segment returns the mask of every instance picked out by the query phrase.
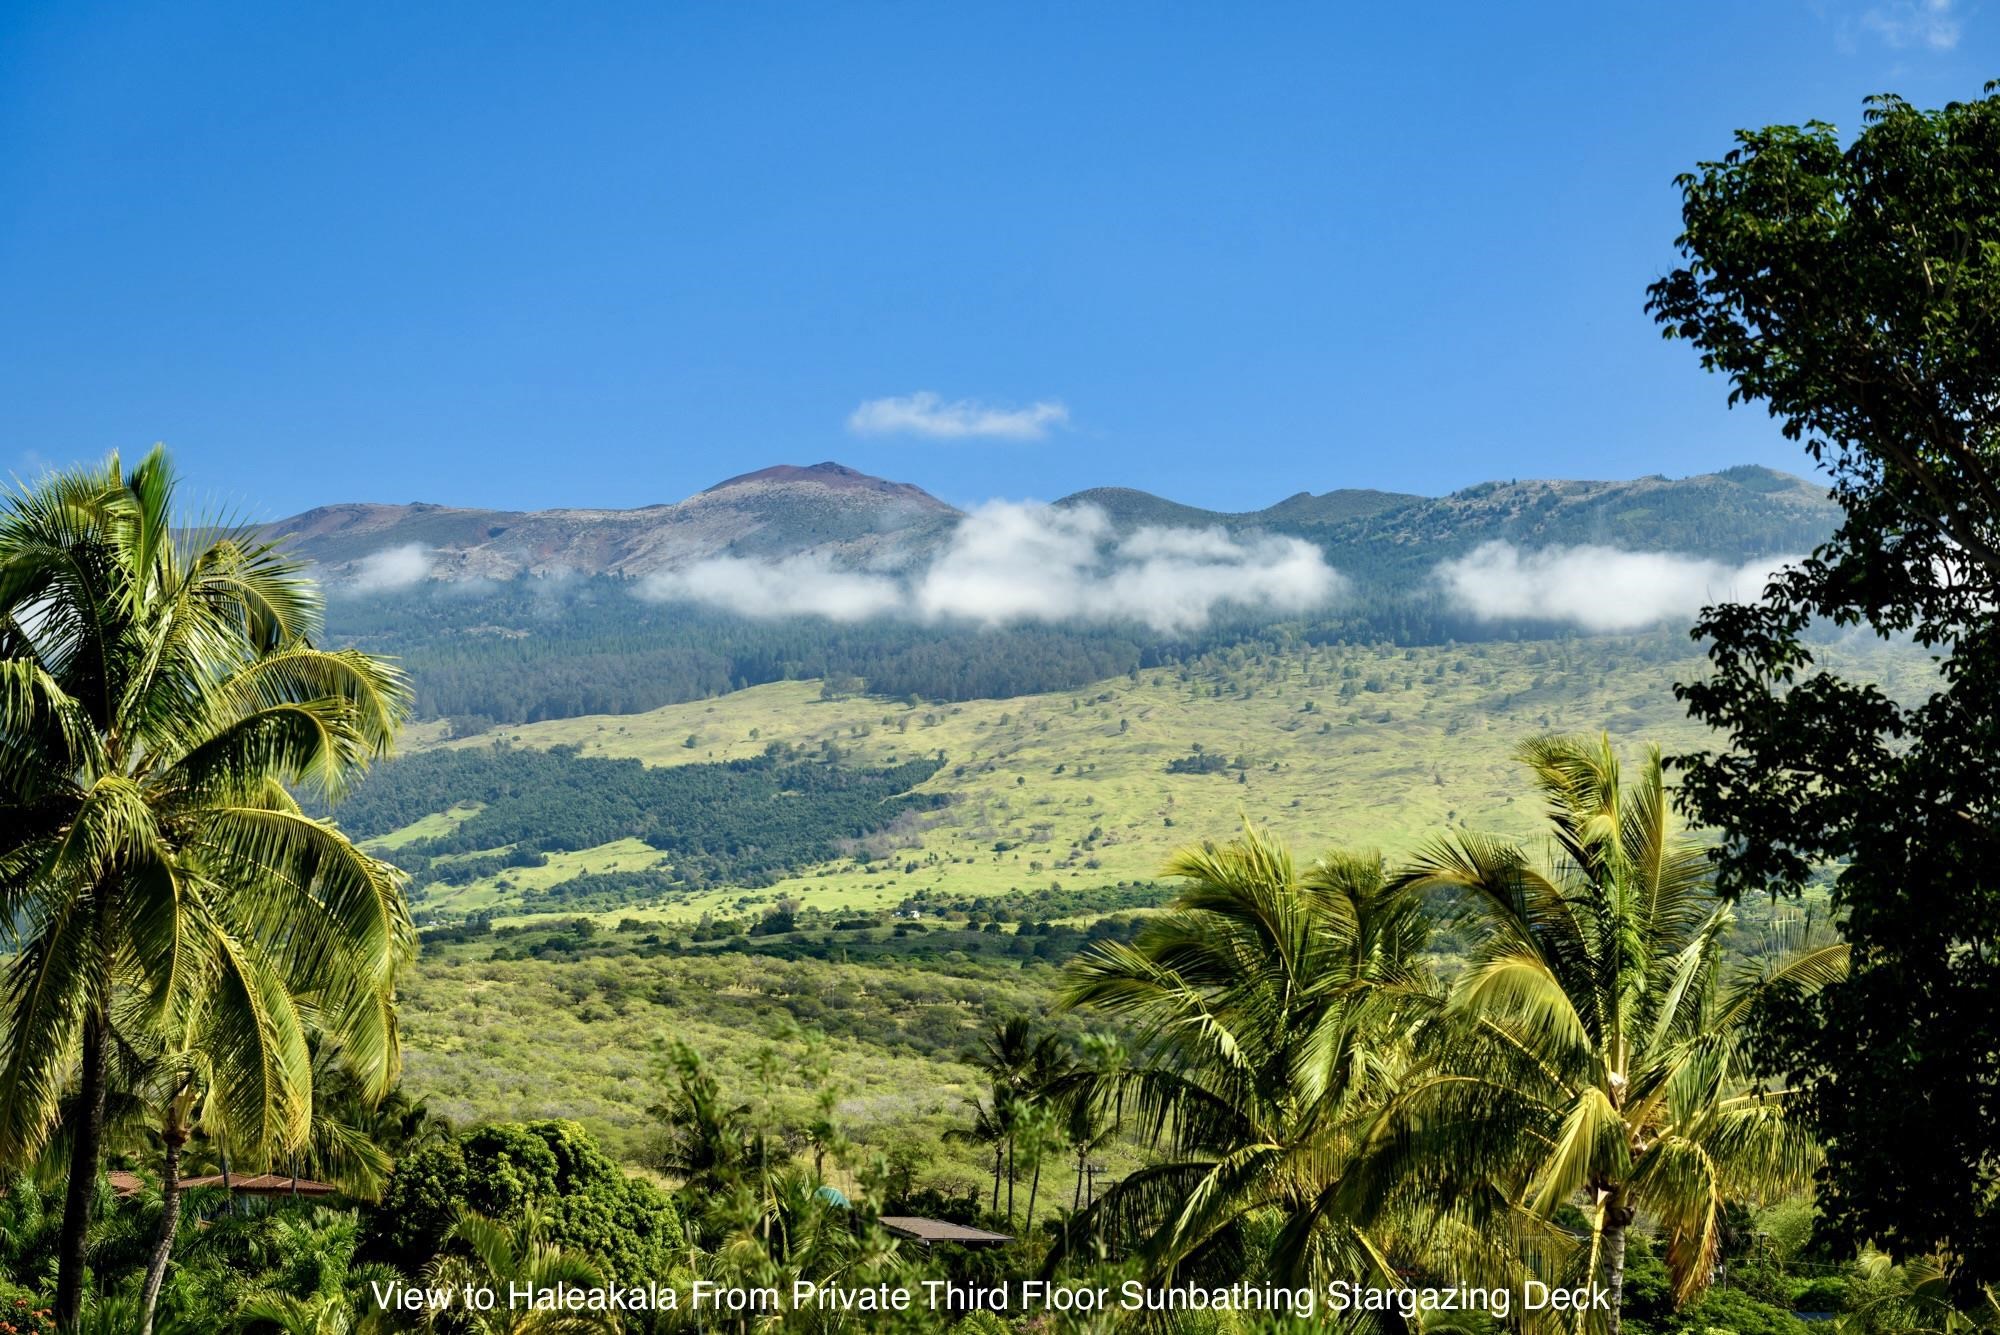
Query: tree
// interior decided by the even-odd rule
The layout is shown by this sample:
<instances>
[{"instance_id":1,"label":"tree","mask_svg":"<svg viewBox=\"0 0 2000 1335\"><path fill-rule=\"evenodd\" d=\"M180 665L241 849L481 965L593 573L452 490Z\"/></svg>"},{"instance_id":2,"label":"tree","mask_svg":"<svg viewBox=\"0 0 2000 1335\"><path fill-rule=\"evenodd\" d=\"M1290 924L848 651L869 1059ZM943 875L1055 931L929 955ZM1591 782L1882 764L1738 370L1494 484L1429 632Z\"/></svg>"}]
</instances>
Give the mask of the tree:
<instances>
[{"instance_id":1,"label":"tree","mask_svg":"<svg viewBox=\"0 0 2000 1335\"><path fill-rule=\"evenodd\" d=\"M1068 1073L1071 1060L1054 1034L1038 1033L1031 1020L1017 1015L997 1024L969 1059L992 1081L990 1112L974 1111L997 1132L998 1144L1004 1148L1007 1189L1006 1217L1011 1225L1014 1215L1017 1158L1025 1139L1033 1139L1030 1209L1039 1184L1042 1142L1046 1139L1042 1105ZM995 1209L997 1213L999 1160L996 1153Z\"/></svg>"},{"instance_id":2,"label":"tree","mask_svg":"<svg viewBox=\"0 0 2000 1335\"><path fill-rule=\"evenodd\" d=\"M996 1089L991 1097L967 1096L964 1101L971 1116L970 1126L953 1128L946 1133L949 1140L993 1146L993 1159L990 1215L997 1217L999 1213L1000 1187L1005 1165L1005 1154L1010 1132L1009 1117L1012 1100L1003 1090Z\"/></svg>"},{"instance_id":3,"label":"tree","mask_svg":"<svg viewBox=\"0 0 2000 1335\"><path fill-rule=\"evenodd\" d=\"M1836 867L1832 896L1855 955L1849 975L1764 1028L1765 1061L1793 1083L1827 1153L1819 1200L1830 1235L1915 1256L1940 1247L1958 1256L1963 1283L2000 1278L2000 975L1992 954L2000 930L2000 742L2000 568L2000 84L1982 99L1923 112L1892 96L1870 99L1862 128L1847 144L1823 122L1739 133L1735 150L1683 177L1682 266L1650 288L1650 309L1668 337L1694 343L1704 367L1728 376L1731 402L1761 403L1828 473L1846 519L1831 540L1775 578L1757 603L1706 608L1694 632L1709 641L1710 679L1676 688L1693 715L1728 735L1728 747L1682 758L1689 813L1722 832L1717 882L1724 893L1795 892L1823 865ZM1909 636L1935 653L1941 670L1929 697L1903 703L1819 668L1806 637L1815 621Z\"/></svg>"},{"instance_id":4,"label":"tree","mask_svg":"<svg viewBox=\"0 0 2000 1335\"><path fill-rule=\"evenodd\" d=\"M664 1272L683 1240L680 1219L667 1197L649 1182L628 1175L573 1121L546 1120L527 1123L502 1123L473 1128L452 1139L434 1140L399 1159L378 1205L366 1212L366 1252L415 1273L434 1259L440 1241L459 1216L469 1212L511 1228L533 1212L545 1242L588 1259L617 1283L638 1283Z\"/></svg>"},{"instance_id":5,"label":"tree","mask_svg":"<svg viewBox=\"0 0 2000 1335\"><path fill-rule=\"evenodd\" d=\"M1674 832L1658 749L1651 749L1636 781L1626 785L1608 739L1537 738L1519 750L1547 807L1551 853L1540 865L1509 843L1469 833L1440 838L1397 881L1408 893L1449 895L1465 904L1479 933L1445 1011L1423 1037L1424 1062L1386 1107L1374 1137L1402 1178L1443 1199L1492 1185L1526 1218L1548 1219L1574 1203L1591 1227L1584 1279L1609 1287L1617 1332L1629 1228L1643 1212L1659 1222L1678 1298L1690 1299L1707 1286L1719 1252L1723 1205L1744 1195L1803 1187L1817 1161L1811 1137L1786 1111L1786 1093L1747 1080L1742 1042L1752 1008L1773 999L1791 1002L1840 976L1846 947L1825 939L1729 977L1723 950L1736 914L1712 893L1708 860L1699 843Z\"/></svg>"},{"instance_id":6,"label":"tree","mask_svg":"<svg viewBox=\"0 0 2000 1335\"><path fill-rule=\"evenodd\" d=\"M395 671L364 654L316 649L320 597L292 560L245 534L174 518L171 468L158 449L127 474L114 454L104 467L57 474L8 497L0 521L0 928L10 939L0 1071L0 1163L20 1163L50 1137L66 1086L78 1089L56 1301L57 1322L73 1327L82 1308L87 1217L100 1164L112 1028L143 1032L197 1014L230 1132L244 1147L288 1147L306 1136L311 1112L308 1023L338 1027L378 1096L395 1078L392 981L413 940L396 870L354 848L335 826L302 813L291 786L331 799L389 746L406 711L407 691Z\"/></svg>"},{"instance_id":7,"label":"tree","mask_svg":"<svg viewBox=\"0 0 2000 1335\"><path fill-rule=\"evenodd\" d=\"M1419 958L1426 927L1412 900L1387 892L1379 858L1333 854L1301 872L1280 842L1253 826L1236 841L1185 848L1165 868L1187 884L1168 910L1151 919L1132 943L1099 942L1073 963L1064 1005L1099 1013L1132 1029L1128 1057L1088 1076L1088 1093L1123 1111L1136 1133L1164 1153L1117 1183L1071 1221L1060 1248L1071 1252L1095 1235L1137 1233L1141 1266L1150 1278L1190 1272L1240 1277L1245 1227L1262 1220L1277 1231L1268 1266L1274 1280L1315 1284L1335 1275L1389 1278L1378 1246L1358 1231L1341 1185L1362 1127L1394 1083L1399 1007L1423 992Z\"/></svg>"},{"instance_id":8,"label":"tree","mask_svg":"<svg viewBox=\"0 0 2000 1335\"><path fill-rule=\"evenodd\" d=\"M512 1223L502 1223L467 1210L454 1221L446 1240L464 1244L463 1250L444 1251L424 1270L424 1285L458 1294L482 1286L506 1294L514 1285L537 1291L565 1287L587 1291L606 1287L605 1273L585 1256L569 1252L549 1241L540 1215L531 1207ZM619 1321L610 1312L524 1306L509 1302L481 1311L460 1302L426 1309L426 1325L473 1335L615 1335Z\"/></svg>"}]
</instances>

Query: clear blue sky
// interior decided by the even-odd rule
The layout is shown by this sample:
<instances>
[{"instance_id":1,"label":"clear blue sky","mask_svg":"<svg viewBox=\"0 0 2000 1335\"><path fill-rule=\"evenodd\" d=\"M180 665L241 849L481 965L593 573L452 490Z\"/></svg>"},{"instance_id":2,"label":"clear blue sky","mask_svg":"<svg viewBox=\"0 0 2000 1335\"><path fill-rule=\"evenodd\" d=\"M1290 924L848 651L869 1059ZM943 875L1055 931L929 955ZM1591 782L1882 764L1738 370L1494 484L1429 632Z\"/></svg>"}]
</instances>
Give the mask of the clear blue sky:
<instances>
[{"instance_id":1,"label":"clear blue sky","mask_svg":"<svg viewBox=\"0 0 2000 1335\"><path fill-rule=\"evenodd\" d=\"M1927 105L1974 94L2000 71L2000 11L1968 0L1848 0L1592 5L1108 4L61 4L0 2L0 473L167 441L198 493L267 517L341 498L515 506L663 502L750 467L834 458L965 501L1123 483L1226 509L1347 485L1439 492L1491 477L1680 475L1747 460L1803 468L1761 416L1729 412L1686 348L1662 344L1642 312L1643 286L1671 262L1675 172L1727 148L1733 127L1817 116L1852 126L1864 93L1893 89ZM849 426L861 403L923 392L989 407L1029 438L924 436L892 404L870 435Z\"/></svg>"}]
</instances>

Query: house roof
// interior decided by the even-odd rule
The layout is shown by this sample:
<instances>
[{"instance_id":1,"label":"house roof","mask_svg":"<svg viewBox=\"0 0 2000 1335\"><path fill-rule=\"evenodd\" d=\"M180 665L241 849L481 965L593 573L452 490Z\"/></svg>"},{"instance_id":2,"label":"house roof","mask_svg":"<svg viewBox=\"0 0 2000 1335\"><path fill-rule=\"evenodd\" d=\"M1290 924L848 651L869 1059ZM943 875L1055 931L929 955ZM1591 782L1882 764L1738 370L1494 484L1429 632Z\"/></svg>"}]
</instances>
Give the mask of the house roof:
<instances>
[{"instance_id":1,"label":"house roof","mask_svg":"<svg viewBox=\"0 0 2000 1335\"><path fill-rule=\"evenodd\" d=\"M973 1246L995 1246L1010 1243L1015 1240L1010 1236L930 1218L913 1216L883 1216L878 1220L884 1229L899 1237L911 1239L927 1245L942 1242Z\"/></svg>"},{"instance_id":2,"label":"house roof","mask_svg":"<svg viewBox=\"0 0 2000 1335\"><path fill-rule=\"evenodd\" d=\"M227 1184L232 1193L251 1195L280 1196L325 1196L334 1194L338 1189L331 1184L306 1178L295 1179L286 1175L266 1173L257 1175L232 1177ZM181 1179L183 1189L218 1188L225 1186L221 1174Z\"/></svg>"}]
</instances>

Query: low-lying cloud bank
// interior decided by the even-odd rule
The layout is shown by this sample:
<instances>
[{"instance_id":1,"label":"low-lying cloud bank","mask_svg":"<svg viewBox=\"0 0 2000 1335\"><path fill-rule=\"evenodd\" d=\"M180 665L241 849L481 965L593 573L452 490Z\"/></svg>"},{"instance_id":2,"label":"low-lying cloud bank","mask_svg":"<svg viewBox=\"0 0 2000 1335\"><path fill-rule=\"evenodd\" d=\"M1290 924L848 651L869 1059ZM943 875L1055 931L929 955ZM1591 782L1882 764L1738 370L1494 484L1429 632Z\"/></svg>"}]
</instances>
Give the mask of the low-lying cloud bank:
<instances>
[{"instance_id":1,"label":"low-lying cloud bank","mask_svg":"<svg viewBox=\"0 0 2000 1335\"><path fill-rule=\"evenodd\" d=\"M1795 558L1777 556L1735 565L1681 554L1635 552L1600 546L1552 547L1526 552L1504 541L1485 543L1461 559L1441 563L1436 574L1459 606L1485 620L1529 619L1568 622L1592 631L1636 630L1670 618L1690 618L1707 604L1757 599L1771 575Z\"/></svg>"},{"instance_id":2,"label":"low-lying cloud bank","mask_svg":"<svg viewBox=\"0 0 2000 1335\"><path fill-rule=\"evenodd\" d=\"M380 593L406 589L420 583L430 575L433 564L432 554L420 544L408 544L371 553L357 561L345 584L346 591L357 593Z\"/></svg>"},{"instance_id":3,"label":"low-lying cloud bank","mask_svg":"<svg viewBox=\"0 0 2000 1335\"><path fill-rule=\"evenodd\" d=\"M973 511L955 530L945 550L919 571L901 574L836 569L824 560L804 556L771 561L721 557L648 577L641 586L644 597L693 601L756 617L815 615L843 621L898 614L928 621L961 620L992 626L1025 622L1141 623L1166 634L1204 627L1223 607L1288 615L1325 605L1344 590L1345 581L1310 543L1287 537L1234 538L1220 529L1142 528L1121 539L1106 514L1094 507L1059 508L1035 503L994 502Z\"/></svg>"}]
</instances>

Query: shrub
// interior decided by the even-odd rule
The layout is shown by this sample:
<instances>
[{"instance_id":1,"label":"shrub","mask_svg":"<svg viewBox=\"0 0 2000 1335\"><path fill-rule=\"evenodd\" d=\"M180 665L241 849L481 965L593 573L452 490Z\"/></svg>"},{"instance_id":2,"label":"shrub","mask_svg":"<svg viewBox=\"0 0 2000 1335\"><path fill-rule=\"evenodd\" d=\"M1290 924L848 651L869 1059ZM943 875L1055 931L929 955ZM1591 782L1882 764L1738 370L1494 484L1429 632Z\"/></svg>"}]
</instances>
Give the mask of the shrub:
<instances>
[{"instance_id":1,"label":"shrub","mask_svg":"<svg viewBox=\"0 0 2000 1335\"><path fill-rule=\"evenodd\" d=\"M531 1205L542 1214L551 1244L591 1256L618 1282L633 1283L664 1274L681 1239L680 1221L668 1197L648 1182L627 1176L573 1120L493 1124L462 1133L456 1140L424 1147L398 1164L377 1207L369 1211L367 1249L415 1274L435 1254L437 1243L462 1209L504 1222L518 1219Z\"/></svg>"}]
</instances>

